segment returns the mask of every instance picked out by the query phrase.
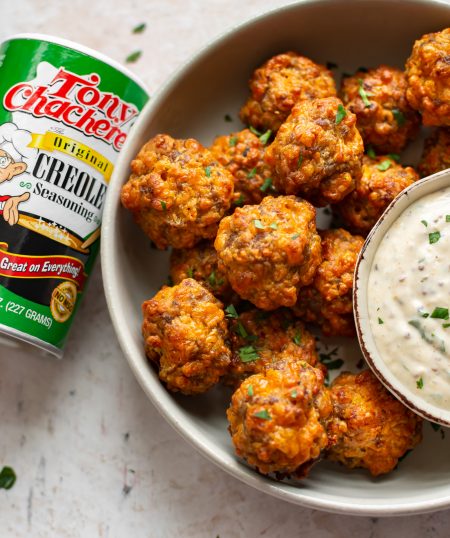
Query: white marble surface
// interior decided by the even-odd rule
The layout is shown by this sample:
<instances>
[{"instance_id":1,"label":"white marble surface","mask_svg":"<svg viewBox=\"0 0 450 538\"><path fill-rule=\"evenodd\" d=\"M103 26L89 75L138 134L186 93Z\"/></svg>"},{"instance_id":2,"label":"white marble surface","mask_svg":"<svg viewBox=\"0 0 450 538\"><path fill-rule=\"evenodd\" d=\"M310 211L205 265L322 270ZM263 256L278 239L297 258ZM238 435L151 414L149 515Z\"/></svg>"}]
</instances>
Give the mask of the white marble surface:
<instances>
[{"instance_id":1,"label":"white marble surface","mask_svg":"<svg viewBox=\"0 0 450 538\"><path fill-rule=\"evenodd\" d=\"M445 537L449 535L450 511L428 515L390 519L345 517L318 512L285 503L257 492L233 479L201 457L161 419L136 382L123 357L113 332L103 295L100 270L98 266L68 343L66 356L61 362L0 348L0 466L10 465L18 472L17 484L9 491L0 490L0 537L45 538L81 537L122 538L188 538L283 537L324 538L333 537L410 538ZM194 51L226 28L259 12L286 3L281 0L128 0L88 1L2 0L0 38L19 32L43 32L65 37L97 49L120 61L135 49L142 49L143 57L132 68L148 85L152 92ZM142 21L148 24L142 35L131 35L131 29Z\"/></svg>"}]
</instances>

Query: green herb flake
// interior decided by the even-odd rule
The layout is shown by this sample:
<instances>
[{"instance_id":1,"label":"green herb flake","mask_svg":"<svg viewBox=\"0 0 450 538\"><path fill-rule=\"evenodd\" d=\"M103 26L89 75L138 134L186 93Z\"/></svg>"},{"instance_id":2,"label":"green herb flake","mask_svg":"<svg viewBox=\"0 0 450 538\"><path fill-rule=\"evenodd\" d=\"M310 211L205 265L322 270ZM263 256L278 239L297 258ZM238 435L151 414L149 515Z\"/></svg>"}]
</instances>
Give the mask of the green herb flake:
<instances>
[{"instance_id":1,"label":"green herb flake","mask_svg":"<svg viewBox=\"0 0 450 538\"><path fill-rule=\"evenodd\" d=\"M440 307L436 307L431 314L430 317L434 319L439 319L448 320L449 318L449 312L448 308Z\"/></svg>"},{"instance_id":2,"label":"green herb flake","mask_svg":"<svg viewBox=\"0 0 450 538\"><path fill-rule=\"evenodd\" d=\"M265 145L267 144L272 134L272 130L269 129L263 134L259 137L260 142Z\"/></svg>"},{"instance_id":3,"label":"green herb flake","mask_svg":"<svg viewBox=\"0 0 450 538\"><path fill-rule=\"evenodd\" d=\"M271 416L269 412L265 409L264 410L257 412L253 414L254 417L266 420L271 420Z\"/></svg>"},{"instance_id":4,"label":"green herb flake","mask_svg":"<svg viewBox=\"0 0 450 538\"><path fill-rule=\"evenodd\" d=\"M251 345L247 345L249 346L244 346L239 349L239 356L242 362L246 363L258 360L260 358L258 353L255 347Z\"/></svg>"},{"instance_id":5,"label":"green herb flake","mask_svg":"<svg viewBox=\"0 0 450 538\"><path fill-rule=\"evenodd\" d=\"M379 325L384 324L383 318L382 320L379 316L378 318L378 323Z\"/></svg>"},{"instance_id":6,"label":"green herb flake","mask_svg":"<svg viewBox=\"0 0 450 538\"><path fill-rule=\"evenodd\" d=\"M3 467L0 473L0 489L4 489L7 490L11 489L14 485L17 479L15 471L10 467L8 466L4 466L6 467Z\"/></svg>"},{"instance_id":7,"label":"green herb flake","mask_svg":"<svg viewBox=\"0 0 450 538\"><path fill-rule=\"evenodd\" d=\"M252 178L256 175L257 171L256 168L254 168L247 174L247 178Z\"/></svg>"},{"instance_id":8,"label":"green herb flake","mask_svg":"<svg viewBox=\"0 0 450 538\"><path fill-rule=\"evenodd\" d=\"M165 211L167 210L167 205L165 201L160 201L161 206L164 212Z\"/></svg>"},{"instance_id":9,"label":"green herb flake","mask_svg":"<svg viewBox=\"0 0 450 538\"><path fill-rule=\"evenodd\" d=\"M336 359L326 363L326 366L328 370L332 370L341 368L343 366L344 362L343 360L338 358L339 359Z\"/></svg>"},{"instance_id":10,"label":"green herb flake","mask_svg":"<svg viewBox=\"0 0 450 538\"><path fill-rule=\"evenodd\" d=\"M137 62L142 55L142 51L138 50L139 51L136 51L127 56L127 57L125 60L126 63L133 63Z\"/></svg>"},{"instance_id":11,"label":"green herb flake","mask_svg":"<svg viewBox=\"0 0 450 538\"><path fill-rule=\"evenodd\" d=\"M398 163L400 160L400 155L395 153L389 153L387 156L394 161Z\"/></svg>"},{"instance_id":12,"label":"green herb flake","mask_svg":"<svg viewBox=\"0 0 450 538\"><path fill-rule=\"evenodd\" d=\"M301 234L297 233L291 236L292 241L293 240L297 239L297 238L301 236L299 235Z\"/></svg>"},{"instance_id":13,"label":"green herb flake","mask_svg":"<svg viewBox=\"0 0 450 538\"><path fill-rule=\"evenodd\" d=\"M232 122L233 120L230 114L225 114L224 119L225 122Z\"/></svg>"},{"instance_id":14,"label":"green herb flake","mask_svg":"<svg viewBox=\"0 0 450 538\"><path fill-rule=\"evenodd\" d=\"M211 166L206 166L204 170L206 175L208 178L211 177Z\"/></svg>"},{"instance_id":15,"label":"green herb flake","mask_svg":"<svg viewBox=\"0 0 450 538\"><path fill-rule=\"evenodd\" d=\"M397 108L391 109L398 126L401 127L405 124L406 120L405 116L403 112Z\"/></svg>"},{"instance_id":16,"label":"green herb flake","mask_svg":"<svg viewBox=\"0 0 450 538\"><path fill-rule=\"evenodd\" d=\"M447 221L445 222L450 222L450 215L446 215L445 220Z\"/></svg>"},{"instance_id":17,"label":"green herb flake","mask_svg":"<svg viewBox=\"0 0 450 538\"><path fill-rule=\"evenodd\" d=\"M290 395L292 398L296 398L298 393L297 394L297 390L295 389L291 391Z\"/></svg>"},{"instance_id":18,"label":"green herb flake","mask_svg":"<svg viewBox=\"0 0 450 538\"><path fill-rule=\"evenodd\" d=\"M146 28L146 23L141 23L133 28L132 33L135 34L139 34L143 33Z\"/></svg>"},{"instance_id":19,"label":"green herb flake","mask_svg":"<svg viewBox=\"0 0 450 538\"><path fill-rule=\"evenodd\" d=\"M189 278L193 278L194 272L193 268L188 268L187 273L187 274Z\"/></svg>"},{"instance_id":20,"label":"green herb flake","mask_svg":"<svg viewBox=\"0 0 450 538\"><path fill-rule=\"evenodd\" d=\"M232 304L230 304L230 305L226 307L224 311L225 311L226 317L232 319L236 319L238 318L238 314L234 305Z\"/></svg>"},{"instance_id":21,"label":"green herb flake","mask_svg":"<svg viewBox=\"0 0 450 538\"><path fill-rule=\"evenodd\" d=\"M278 228L278 224L274 222L275 223L271 223L269 227L272 229L277 230Z\"/></svg>"},{"instance_id":22,"label":"green herb flake","mask_svg":"<svg viewBox=\"0 0 450 538\"><path fill-rule=\"evenodd\" d=\"M377 169L381 171L385 171L389 169L392 165L392 161L388 159L384 159L378 166L377 164Z\"/></svg>"},{"instance_id":23,"label":"green herb flake","mask_svg":"<svg viewBox=\"0 0 450 538\"><path fill-rule=\"evenodd\" d=\"M233 202L235 206L241 206L244 202L244 197L242 193L241 193L237 200L236 200Z\"/></svg>"},{"instance_id":24,"label":"green herb flake","mask_svg":"<svg viewBox=\"0 0 450 538\"><path fill-rule=\"evenodd\" d=\"M446 328L450 327L450 323L445 323L441 326L445 329L448 329Z\"/></svg>"},{"instance_id":25,"label":"green herb flake","mask_svg":"<svg viewBox=\"0 0 450 538\"><path fill-rule=\"evenodd\" d=\"M253 220L253 225L254 223L255 228L263 230L264 229L265 229L264 225L262 224L260 220L256 219L257 220Z\"/></svg>"},{"instance_id":26,"label":"green herb flake","mask_svg":"<svg viewBox=\"0 0 450 538\"><path fill-rule=\"evenodd\" d=\"M371 146L369 146L367 150L367 155L372 159L376 159L377 156L375 151L373 147Z\"/></svg>"},{"instance_id":27,"label":"green herb flake","mask_svg":"<svg viewBox=\"0 0 450 538\"><path fill-rule=\"evenodd\" d=\"M215 271L212 271L209 276L208 279L209 282L212 287L216 287L217 283Z\"/></svg>"},{"instance_id":28,"label":"green herb flake","mask_svg":"<svg viewBox=\"0 0 450 538\"><path fill-rule=\"evenodd\" d=\"M295 344L300 346L301 344L302 339L301 334L299 331L297 331L293 339L293 341Z\"/></svg>"},{"instance_id":29,"label":"green herb flake","mask_svg":"<svg viewBox=\"0 0 450 538\"><path fill-rule=\"evenodd\" d=\"M440 232L438 231L434 232L433 232L428 235L430 244L433 244L438 242L441 236Z\"/></svg>"},{"instance_id":30,"label":"green herb flake","mask_svg":"<svg viewBox=\"0 0 450 538\"><path fill-rule=\"evenodd\" d=\"M425 220L421 220L421 223L426 227L428 226L428 222Z\"/></svg>"},{"instance_id":31,"label":"green herb flake","mask_svg":"<svg viewBox=\"0 0 450 538\"><path fill-rule=\"evenodd\" d=\"M423 379L421 376L416 382L416 386L418 389L422 389L424 385Z\"/></svg>"},{"instance_id":32,"label":"green herb flake","mask_svg":"<svg viewBox=\"0 0 450 538\"><path fill-rule=\"evenodd\" d=\"M261 191L264 192L265 192L272 187L272 178L266 178L263 184L260 188Z\"/></svg>"},{"instance_id":33,"label":"green herb flake","mask_svg":"<svg viewBox=\"0 0 450 538\"><path fill-rule=\"evenodd\" d=\"M335 348L328 353L319 353L319 357L322 363L327 366L327 370L331 370L340 368L344 363L342 359L336 357L339 348Z\"/></svg>"},{"instance_id":34,"label":"green herb flake","mask_svg":"<svg viewBox=\"0 0 450 538\"><path fill-rule=\"evenodd\" d=\"M297 168L298 170L301 166L303 162L303 154L300 154L298 160L297 164Z\"/></svg>"},{"instance_id":35,"label":"green herb flake","mask_svg":"<svg viewBox=\"0 0 450 538\"><path fill-rule=\"evenodd\" d=\"M248 337L248 333L245 328L240 321L237 324L237 331L236 331L239 335L240 336L245 339L246 338Z\"/></svg>"},{"instance_id":36,"label":"green herb flake","mask_svg":"<svg viewBox=\"0 0 450 538\"><path fill-rule=\"evenodd\" d=\"M345 107L341 104L339 104L337 108L337 112L335 122L336 125L340 124L347 114Z\"/></svg>"},{"instance_id":37,"label":"green herb flake","mask_svg":"<svg viewBox=\"0 0 450 538\"><path fill-rule=\"evenodd\" d=\"M238 138L235 136L233 136L229 138L229 146L231 147L235 147L238 141Z\"/></svg>"},{"instance_id":38,"label":"green herb flake","mask_svg":"<svg viewBox=\"0 0 450 538\"><path fill-rule=\"evenodd\" d=\"M368 94L364 88L363 85L363 81L362 79L358 79L359 85L359 89L358 91L361 98L366 108L371 106L371 103L369 99L368 98Z\"/></svg>"},{"instance_id":39,"label":"green herb flake","mask_svg":"<svg viewBox=\"0 0 450 538\"><path fill-rule=\"evenodd\" d=\"M253 386L251 385L249 385L247 391L248 396L252 397L254 394Z\"/></svg>"},{"instance_id":40,"label":"green herb flake","mask_svg":"<svg viewBox=\"0 0 450 538\"><path fill-rule=\"evenodd\" d=\"M263 135L263 133L259 132L257 129L252 126L249 126L249 128L250 132L251 132L255 135L259 137Z\"/></svg>"}]
</instances>

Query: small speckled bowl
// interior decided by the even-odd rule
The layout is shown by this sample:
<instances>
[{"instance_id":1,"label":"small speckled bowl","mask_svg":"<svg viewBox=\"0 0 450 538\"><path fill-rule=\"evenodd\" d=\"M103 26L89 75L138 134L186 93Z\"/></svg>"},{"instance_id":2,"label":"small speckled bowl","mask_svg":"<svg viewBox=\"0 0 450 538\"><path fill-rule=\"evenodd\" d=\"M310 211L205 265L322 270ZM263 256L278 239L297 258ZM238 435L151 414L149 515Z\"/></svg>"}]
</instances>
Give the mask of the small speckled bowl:
<instances>
[{"instance_id":1,"label":"small speckled bowl","mask_svg":"<svg viewBox=\"0 0 450 538\"><path fill-rule=\"evenodd\" d=\"M225 413L231 395L219 386L203 395L189 398L169 393L161 383L145 357L141 332L142 317L141 304L155 293L167 279L169 253L152 250L149 242L120 204L120 191L130 172L130 162L147 140L158 133L168 133L178 138L195 137L208 146L217 135L242 129L237 113L248 96L248 80L253 70L272 55L289 50L296 50L320 63L334 62L340 65L335 72L338 82L342 72L354 72L360 65L375 66L384 62L402 68L415 40L423 34L450 26L450 3L438 0L317 0L297 2L260 16L227 32L186 63L149 103L140 116L121 153L109 187L102 225L102 267L106 297L111 316L120 344L133 371L149 398L168 422L206 457L230 474L251 486L282 499L316 509L348 514L381 516L419 513L450 507L450 434L444 439L427 424L423 443L401 463L398 470L384 477L375 479L363 470L349 470L331 462L320 462L302 482L279 481L260 475L236 457L227 428ZM363 357L356 339L320 339L328 356L345 358L345 367L356 371ZM223 121L230 114L233 122Z\"/></svg>"},{"instance_id":2,"label":"small speckled bowl","mask_svg":"<svg viewBox=\"0 0 450 538\"><path fill-rule=\"evenodd\" d=\"M391 226L410 205L425 196L449 186L450 182L450 169L423 179L404 190L390 205L372 230L367 238L358 260L355 273L355 282L353 293L354 312L359 342L365 358L373 371L379 379L395 396L416 413L429 420L445 426L450 426L450 410L444 410L425 401L420 395L420 391L413 392L402 384L386 365L376 346L370 324L367 293L369 277L374 257L383 238Z\"/></svg>"}]
</instances>

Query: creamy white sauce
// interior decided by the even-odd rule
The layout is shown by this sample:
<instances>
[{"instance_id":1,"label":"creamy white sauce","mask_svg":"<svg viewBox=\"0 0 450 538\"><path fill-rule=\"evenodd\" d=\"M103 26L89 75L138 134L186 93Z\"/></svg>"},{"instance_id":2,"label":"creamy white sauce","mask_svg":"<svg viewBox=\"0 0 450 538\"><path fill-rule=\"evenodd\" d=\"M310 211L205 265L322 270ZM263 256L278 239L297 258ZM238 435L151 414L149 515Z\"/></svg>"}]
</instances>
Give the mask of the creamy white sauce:
<instances>
[{"instance_id":1,"label":"creamy white sauce","mask_svg":"<svg viewBox=\"0 0 450 538\"><path fill-rule=\"evenodd\" d=\"M450 221L450 188L445 188L422 198L409 206L394 223L381 241L373 261L368 281L368 303L370 323L376 346L389 371L409 390L433 405L450 411L450 319L432 318L433 312L435 316L447 317L445 309L450 309Z\"/></svg>"}]
</instances>

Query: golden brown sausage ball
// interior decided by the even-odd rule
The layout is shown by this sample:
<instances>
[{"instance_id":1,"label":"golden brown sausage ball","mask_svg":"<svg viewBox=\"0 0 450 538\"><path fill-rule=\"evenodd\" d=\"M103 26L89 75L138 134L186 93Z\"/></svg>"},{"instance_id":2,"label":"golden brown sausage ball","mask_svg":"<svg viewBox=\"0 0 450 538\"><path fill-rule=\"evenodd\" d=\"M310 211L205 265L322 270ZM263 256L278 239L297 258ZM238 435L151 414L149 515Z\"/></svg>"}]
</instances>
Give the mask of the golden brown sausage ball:
<instances>
[{"instance_id":1,"label":"golden brown sausage ball","mask_svg":"<svg viewBox=\"0 0 450 538\"><path fill-rule=\"evenodd\" d=\"M353 235L343 229L331 229L319 232L322 240L322 261L311 285L301 290L294 312L305 321L319 324L325 336L355 336L353 316L352 295L354 271L358 255L365 241L361 236Z\"/></svg>"},{"instance_id":2,"label":"golden brown sausage ball","mask_svg":"<svg viewBox=\"0 0 450 538\"><path fill-rule=\"evenodd\" d=\"M278 191L288 194L297 194L317 205L324 205L338 202L354 189L355 183L361 173L361 161L364 149L362 139L356 127L356 117L352 112L345 110L340 100L334 97L302 102L294 106L290 116L280 128L274 141L266 151L266 161L273 170L274 176L274 184Z\"/></svg>"},{"instance_id":3,"label":"golden brown sausage ball","mask_svg":"<svg viewBox=\"0 0 450 538\"><path fill-rule=\"evenodd\" d=\"M257 136L249 130L245 130L216 138L210 149L219 163L229 170L234 179L234 193L233 206L240 206L247 204L259 204L265 195L274 193L271 176L271 170L264 160L265 146L265 139Z\"/></svg>"},{"instance_id":4,"label":"golden brown sausage ball","mask_svg":"<svg viewBox=\"0 0 450 538\"><path fill-rule=\"evenodd\" d=\"M387 473L393 470L402 456L409 450L415 447L421 440L422 420L392 396L375 377L370 371L366 370L358 374L344 373L338 376L331 385L331 391L335 415L346 423L346 432L337 437L337 443L332 447L327 455L328 459L340 462L349 468L362 467L368 469L373 476Z\"/></svg>"},{"instance_id":5,"label":"golden brown sausage ball","mask_svg":"<svg viewBox=\"0 0 450 538\"><path fill-rule=\"evenodd\" d=\"M399 152L417 135L421 117L410 107L406 98L406 90L407 84L405 74L397 69L383 65L377 68L368 70L367 72L359 71L354 75L343 79L341 91L341 97L346 107L357 115L357 127L366 145L373 145L380 153Z\"/></svg>"},{"instance_id":6,"label":"golden brown sausage ball","mask_svg":"<svg viewBox=\"0 0 450 538\"><path fill-rule=\"evenodd\" d=\"M194 279L186 279L174 287L164 287L151 299L142 304L144 319L142 329L147 357L159 366L159 376L169 390L178 391L188 395L201 393L206 391L219 381L219 378L225 374L230 362L231 353L227 343L227 326L221 304L212 294Z\"/></svg>"},{"instance_id":7,"label":"golden brown sausage ball","mask_svg":"<svg viewBox=\"0 0 450 538\"><path fill-rule=\"evenodd\" d=\"M202 239L213 239L217 231L218 224L229 208L233 197L233 179L230 173L217 162L214 156L197 141L193 139L181 140L173 139L169 135L159 134L145 144L131 164L132 174L122 189L121 199L124 206L132 212L137 223L159 248L163 249L170 245L176 248L190 248Z\"/></svg>"},{"instance_id":8,"label":"golden brown sausage ball","mask_svg":"<svg viewBox=\"0 0 450 538\"><path fill-rule=\"evenodd\" d=\"M298 101L323 97L336 96L336 90L334 81L331 72L323 66L315 63L309 59L294 52L287 52L273 57L256 70L249 82L251 95L241 110L240 117L243 123L261 130L271 129L274 133L290 114L292 108Z\"/></svg>"},{"instance_id":9,"label":"golden brown sausage ball","mask_svg":"<svg viewBox=\"0 0 450 538\"><path fill-rule=\"evenodd\" d=\"M450 27L440 32L427 34L415 42L411 55L406 64L406 75L408 83L406 96L411 106L422 114L423 125L450 126Z\"/></svg>"},{"instance_id":10,"label":"golden brown sausage ball","mask_svg":"<svg viewBox=\"0 0 450 538\"><path fill-rule=\"evenodd\" d=\"M443 128L439 128L428 138L426 139L423 153L418 168L419 173L422 178L440 171L450 168L450 129Z\"/></svg>"},{"instance_id":11,"label":"golden brown sausage ball","mask_svg":"<svg viewBox=\"0 0 450 538\"><path fill-rule=\"evenodd\" d=\"M282 306L293 306L296 302L298 290L311 282L321 259L320 238L316 232L314 207L307 202L292 196L283 196L276 198L268 196L257 206L248 205L235 210L234 214L221 220L215 243L215 247L218 254L220 271L225 272L233 289L242 298L248 300L261 309L272 310Z\"/></svg>"},{"instance_id":12,"label":"golden brown sausage ball","mask_svg":"<svg viewBox=\"0 0 450 538\"><path fill-rule=\"evenodd\" d=\"M373 158L365 156L363 161L362 176L357 180L355 190L351 193L339 204L333 206L342 219L344 226L349 228L352 232L366 236L375 224L392 200L404 189L416 181L420 177L412 167L404 167L388 156L381 156Z\"/></svg>"},{"instance_id":13,"label":"golden brown sausage ball","mask_svg":"<svg viewBox=\"0 0 450 538\"><path fill-rule=\"evenodd\" d=\"M233 317L229 320L229 325L232 355L229 371L225 382L238 386L247 376L259 373L264 373L269 369L276 369L283 368L285 362L307 362L314 367L318 361L314 336L306 330L302 322L294 319L289 311L264 312L255 309Z\"/></svg>"},{"instance_id":14,"label":"golden brown sausage ball","mask_svg":"<svg viewBox=\"0 0 450 538\"><path fill-rule=\"evenodd\" d=\"M324 385L323 372L305 363L287 364L283 370L269 370L264 374L256 374L246 379L233 395L227 416L230 425L229 429L237 454L263 474L276 473L288 475L299 471L300 466L306 466L319 457L322 451L328 444L326 429L332 410L332 404L328 389Z\"/></svg>"},{"instance_id":15,"label":"golden brown sausage ball","mask_svg":"<svg viewBox=\"0 0 450 538\"><path fill-rule=\"evenodd\" d=\"M204 241L189 249L173 249L170 258L170 275L174 284L178 284L187 278L193 278L199 282L215 296L224 301L229 302L236 297L224 272L218 268L218 261L217 254L212 242Z\"/></svg>"}]
</instances>

